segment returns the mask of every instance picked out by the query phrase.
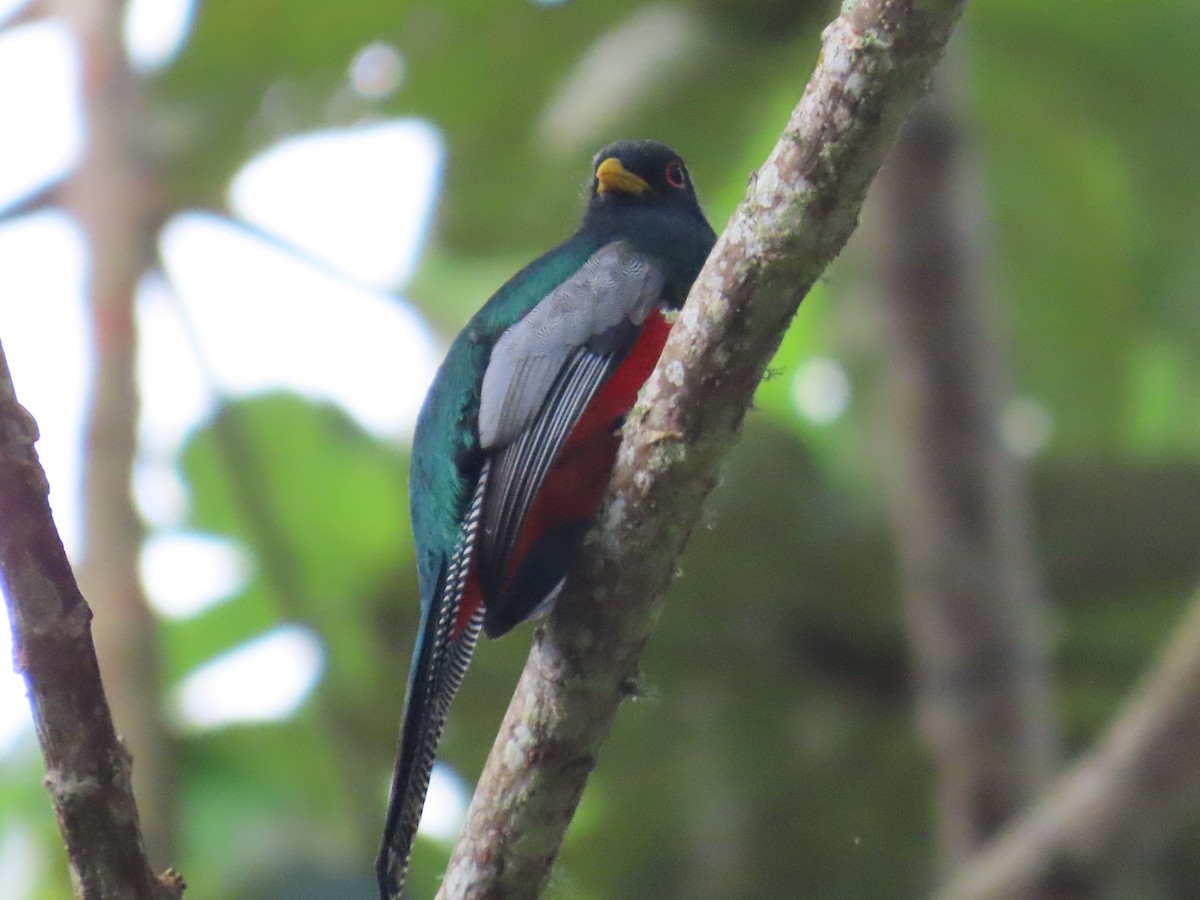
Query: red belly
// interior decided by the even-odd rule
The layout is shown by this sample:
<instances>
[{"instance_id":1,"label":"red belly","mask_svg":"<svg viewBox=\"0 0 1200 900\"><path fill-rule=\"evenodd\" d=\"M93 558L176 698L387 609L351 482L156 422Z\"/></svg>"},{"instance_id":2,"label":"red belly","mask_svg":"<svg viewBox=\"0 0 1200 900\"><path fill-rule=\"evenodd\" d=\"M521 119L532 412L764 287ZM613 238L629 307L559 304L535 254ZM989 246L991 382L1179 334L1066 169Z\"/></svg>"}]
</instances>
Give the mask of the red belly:
<instances>
[{"instance_id":1,"label":"red belly","mask_svg":"<svg viewBox=\"0 0 1200 900\"><path fill-rule=\"evenodd\" d=\"M614 426L632 409L638 393L658 361L671 327L656 309L648 318L635 344L622 363L599 390L573 428L550 469L525 521L507 566L508 578L517 571L527 552L544 535L553 529L592 519L597 513L610 477L620 442L619 428ZM473 570L456 621L455 635L460 632L483 600L477 575Z\"/></svg>"}]
</instances>

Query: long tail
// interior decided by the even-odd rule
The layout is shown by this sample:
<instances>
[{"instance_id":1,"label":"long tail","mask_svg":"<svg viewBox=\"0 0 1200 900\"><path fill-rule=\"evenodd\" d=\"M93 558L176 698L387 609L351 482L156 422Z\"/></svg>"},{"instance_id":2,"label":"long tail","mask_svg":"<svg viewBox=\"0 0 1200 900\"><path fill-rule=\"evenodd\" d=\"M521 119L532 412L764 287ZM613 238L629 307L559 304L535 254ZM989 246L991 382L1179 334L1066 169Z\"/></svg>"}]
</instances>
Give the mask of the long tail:
<instances>
[{"instance_id":1,"label":"long tail","mask_svg":"<svg viewBox=\"0 0 1200 900\"><path fill-rule=\"evenodd\" d=\"M424 805L436 752L451 704L469 665L482 623L483 609L479 607L459 634L454 634L458 612L466 587L487 478L486 466L482 473L465 522L459 544L439 583L433 601L424 608L410 675L401 732L382 842L375 869L382 900L401 900L410 853Z\"/></svg>"}]
</instances>

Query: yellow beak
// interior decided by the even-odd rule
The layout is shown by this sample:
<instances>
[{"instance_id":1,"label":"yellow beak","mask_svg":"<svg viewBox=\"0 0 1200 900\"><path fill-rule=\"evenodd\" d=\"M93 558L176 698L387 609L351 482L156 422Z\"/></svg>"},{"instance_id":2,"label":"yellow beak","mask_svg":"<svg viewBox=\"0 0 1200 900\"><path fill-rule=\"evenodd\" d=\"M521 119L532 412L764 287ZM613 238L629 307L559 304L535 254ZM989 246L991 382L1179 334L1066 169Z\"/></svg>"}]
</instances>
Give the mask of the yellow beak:
<instances>
[{"instance_id":1,"label":"yellow beak","mask_svg":"<svg viewBox=\"0 0 1200 900\"><path fill-rule=\"evenodd\" d=\"M643 179L625 168L617 158L610 157L601 162L596 171L597 185L597 192L601 194L617 192L638 195L650 190L649 184Z\"/></svg>"}]
</instances>

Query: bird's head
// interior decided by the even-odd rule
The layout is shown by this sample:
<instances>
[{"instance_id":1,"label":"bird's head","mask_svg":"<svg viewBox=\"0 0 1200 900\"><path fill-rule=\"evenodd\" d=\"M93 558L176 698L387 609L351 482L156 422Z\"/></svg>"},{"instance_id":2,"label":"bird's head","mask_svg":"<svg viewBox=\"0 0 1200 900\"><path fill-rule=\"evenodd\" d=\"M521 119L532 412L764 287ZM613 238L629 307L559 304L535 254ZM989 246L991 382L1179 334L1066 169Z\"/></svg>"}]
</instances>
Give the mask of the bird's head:
<instances>
[{"instance_id":1,"label":"bird's head","mask_svg":"<svg viewBox=\"0 0 1200 900\"><path fill-rule=\"evenodd\" d=\"M666 145L653 140L618 141L601 149L594 158L589 207L614 207L637 206L678 207L691 211L700 212L690 175L680 155Z\"/></svg>"}]
</instances>

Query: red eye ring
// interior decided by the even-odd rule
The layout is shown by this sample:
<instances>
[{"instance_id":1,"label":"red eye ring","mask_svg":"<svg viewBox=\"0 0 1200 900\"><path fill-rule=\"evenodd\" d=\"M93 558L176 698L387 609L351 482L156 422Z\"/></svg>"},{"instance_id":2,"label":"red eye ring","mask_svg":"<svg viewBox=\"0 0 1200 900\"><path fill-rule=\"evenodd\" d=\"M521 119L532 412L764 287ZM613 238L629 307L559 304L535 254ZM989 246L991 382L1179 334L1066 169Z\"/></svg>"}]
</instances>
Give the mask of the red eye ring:
<instances>
[{"instance_id":1,"label":"red eye ring","mask_svg":"<svg viewBox=\"0 0 1200 900\"><path fill-rule=\"evenodd\" d=\"M665 173L665 179L668 185L679 190L684 190L687 186L687 179L686 170L680 160L673 160L666 166Z\"/></svg>"}]
</instances>

